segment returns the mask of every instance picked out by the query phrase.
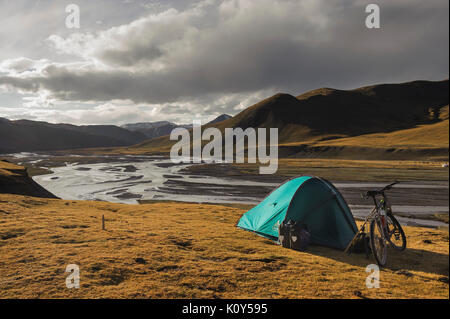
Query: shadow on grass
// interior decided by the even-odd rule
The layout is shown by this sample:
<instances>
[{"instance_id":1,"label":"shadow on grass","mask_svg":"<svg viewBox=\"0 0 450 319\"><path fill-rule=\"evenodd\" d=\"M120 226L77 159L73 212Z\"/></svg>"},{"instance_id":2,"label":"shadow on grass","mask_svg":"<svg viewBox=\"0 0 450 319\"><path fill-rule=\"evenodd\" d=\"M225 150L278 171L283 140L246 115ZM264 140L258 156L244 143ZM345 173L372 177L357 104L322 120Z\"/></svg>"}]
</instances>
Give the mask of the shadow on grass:
<instances>
[{"instance_id":1,"label":"shadow on grass","mask_svg":"<svg viewBox=\"0 0 450 319\"><path fill-rule=\"evenodd\" d=\"M390 248L388 249L387 264L382 268L394 271L415 271L444 276L449 276L449 256L443 253L439 253L421 249L408 248L402 252ZM316 246L310 246L307 251L307 253L327 258L333 259L339 262L350 264L354 266L366 267L367 265L376 263L376 262L371 252L367 258L365 253L353 253L349 255L341 251L329 248Z\"/></svg>"}]
</instances>

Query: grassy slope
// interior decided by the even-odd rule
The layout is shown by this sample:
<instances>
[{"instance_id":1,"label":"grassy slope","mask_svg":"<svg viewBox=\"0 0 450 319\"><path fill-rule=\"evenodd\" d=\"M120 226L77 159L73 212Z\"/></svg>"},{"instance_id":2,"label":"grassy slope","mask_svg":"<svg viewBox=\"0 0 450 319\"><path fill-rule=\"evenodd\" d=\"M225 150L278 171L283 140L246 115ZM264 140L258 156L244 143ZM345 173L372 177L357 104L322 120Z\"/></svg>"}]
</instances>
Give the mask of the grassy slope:
<instances>
[{"instance_id":1,"label":"grassy slope","mask_svg":"<svg viewBox=\"0 0 450 319\"><path fill-rule=\"evenodd\" d=\"M22 167L9 162L1 161L0 162L0 175L5 176L12 176L16 174L14 171L17 170L21 170L24 168Z\"/></svg>"},{"instance_id":2,"label":"grassy slope","mask_svg":"<svg viewBox=\"0 0 450 319\"><path fill-rule=\"evenodd\" d=\"M29 169L22 166L15 165L15 164L0 160L0 193L9 193L42 197L56 198L55 196L46 190L30 178L29 173L38 173L42 174L48 172L45 170L40 170L36 168L31 168Z\"/></svg>"},{"instance_id":3,"label":"grassy slope","mask_svg":"<svg viewBox=\"0 0 450 319\"><path fill-rule=\"evenodd\" d=\"M369 134L353 137L318 142L316 145L323 146L354 146L365 147L388 148L415 148L419 149L424 148L449 148L449 130L448 105L442 110L444 114L446 114L444 119L440 122L434 124L422 125L409 129L394 131L396 132Z\"/></svg>"},{"instance_id":4,"label":"grassy slope","mask_svg":"<svg viewBox=\"0 0 450 319\"><path fill-rule=\"evenodd\" d=\"M0 298L71 297L75 298L98 297L134 298L139 297L168 298L355 298L359 294L371 298L449 298L448 284L441 281L448 277L448 259L449 245L447 232L421 228L406 228L409 249L404 253L390 252L389 267L381 271L381 288L368 290L365 286L365 267L372 262L361 255L346 255L340 251L319 247L311 247L304 253L281 248L270 241L235 227L236 222L244 211L236 208L210 205L165 203L138 205L130 205L83 201L69 201L0 194ZM65 267L71 263L79 264L81 273L81 289L67 289L65 285ZM101 215L106 217L106 231L101 231ZM137 263L135 258L145 258L146 264ZM424 239L431 240L431 244L423 243Z\"/></svg>"}]
</instances>

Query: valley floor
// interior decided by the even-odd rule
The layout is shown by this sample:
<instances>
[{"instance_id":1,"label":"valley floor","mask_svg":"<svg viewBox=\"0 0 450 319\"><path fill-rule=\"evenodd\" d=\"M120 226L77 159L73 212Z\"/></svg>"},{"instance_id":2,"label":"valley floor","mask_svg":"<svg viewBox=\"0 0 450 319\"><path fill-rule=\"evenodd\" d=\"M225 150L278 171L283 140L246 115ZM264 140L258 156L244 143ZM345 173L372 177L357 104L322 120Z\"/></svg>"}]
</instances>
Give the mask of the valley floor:
<instances>
[{"instance_id":1,"label":"valley floor","mask_svg":"<svg viewBox=\"0 0 450 319\"><path fill-rule=\"evenodd\" d=\"M169 202L138 205L115 204L104 202L76 201L37 198L18 195L0 194L0 298L362 298L449 298L449 235L446 231L414 227L405 227L409 246L404 253L389 251L389 265L380 272L380 288L367 289L365 283L367 275L365 267L375 261L359 254L347 255L341 251L315 246L309 247L307 252L298 252L282 248L268 240L234 226L245 210L217 205L177 203ZM80 289L66 289L66 267L69 263L80 266ZM101 229L102 214L106 219L106 230Z\"/></svg>"}]
</instances>

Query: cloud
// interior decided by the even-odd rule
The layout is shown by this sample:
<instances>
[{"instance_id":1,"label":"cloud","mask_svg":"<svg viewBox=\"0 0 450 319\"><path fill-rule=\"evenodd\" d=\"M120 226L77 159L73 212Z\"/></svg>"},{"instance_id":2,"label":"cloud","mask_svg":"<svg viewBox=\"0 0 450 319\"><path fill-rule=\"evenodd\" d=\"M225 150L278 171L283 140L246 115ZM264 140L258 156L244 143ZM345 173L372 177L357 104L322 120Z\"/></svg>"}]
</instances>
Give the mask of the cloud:
<instances>
[{"instance_id":1,"label":"cloud","mask_svg":"<svg viewBox=\"0 0 450 319\"><path fill-rule=\"evenodd\" d=\"M277 91L299 94L306 90L325 86L348 88L379 82L407 81L417 79L440 79L448 77L448 1L380 1L382 27L378 30L368 30L364 24L366 14L364 8L370 1L355 0L343 1L306 0L294 1L207 0L188 5L184 8L169 8L108 29L93 32L75 33L65 36L55 34L48 37L48 42L59 54L72 57L70 62L53 62L46 60L32 60L24 57L2 62L0 66L0 85L26 92L41 93L35 102L46 104L45 100L60 101L108 103L112 100L131 101L137 105L147 105L152 111L156 108L163 114L177 118L176 113L170 113L176 108L184 108L183 112L215 114L221 110L236 111L246 107L241 101L252 102L252 96L264 97Z\"/></svg>"},{"instance_id":2,"label":"cloud","mask_svg":"<svg viewBox=\"0 0 450 319\"><path fill-rule=\"evenodd\" d=\"M266 97L267 91L262 91L251 94L233 94L214 99L208 96L188 102L165 103L159 104L137 104L130 100L112 100L108 102L99 104L93 102L79 103L54 100L45 100L45 93L23 97L25 101L22 107L0 107L1 116L13 119L25 118L34 120L47 121L54 123L93 124L123 124L137 122L168 120L180 124L191 124L194 119L199 119L205 123L224 113L232 114Z\"/></svg>"},{"instance_id":3,"label":"cloud","mask_svg":"<svg viewBox=\"0 0 450 319\"><path fill-rule=\"evenodd\" d=\"M24 57L19 57L19 58L3 60L0 64L0 72L18 74L26 71L30 71L34 70L35 64L38 62Z\"/></svg>"}]
</instances>

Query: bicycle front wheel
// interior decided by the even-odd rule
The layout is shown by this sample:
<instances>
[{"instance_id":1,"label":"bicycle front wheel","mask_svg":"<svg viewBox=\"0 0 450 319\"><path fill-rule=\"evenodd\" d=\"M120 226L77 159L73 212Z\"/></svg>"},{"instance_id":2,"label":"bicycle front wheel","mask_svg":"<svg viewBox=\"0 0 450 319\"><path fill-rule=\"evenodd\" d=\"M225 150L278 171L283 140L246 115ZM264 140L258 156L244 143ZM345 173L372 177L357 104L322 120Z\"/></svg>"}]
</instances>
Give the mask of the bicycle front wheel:
<instances>
[{"instance_id":1,"label":"bicycle front wheel","mask_svg":"<svg viewBox=\"0 0 450 319\"><path fill-rule=\"evenodd\" d=\"M393 248L397 249L397 250L401 251L405 250L406 246L406 237L404 232L400 224L394 216L390 214L389 214L385 217L387 217L387 231L386 238Z\"/></svg>"},{"instance_id":2,"label":"bicycle front wheel","mask_svg":"<svg viewBox=\"0 0 450 319\"><path fill-rule=\"evenodd\" d=\"M383 234L383 228L379 219L371 220L370 229L370 239L371 249L374 257L379 266L385 266L387 259L387 244Z\"/></svg>"}]
</instances>

